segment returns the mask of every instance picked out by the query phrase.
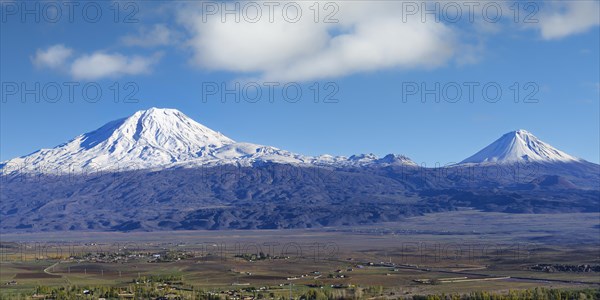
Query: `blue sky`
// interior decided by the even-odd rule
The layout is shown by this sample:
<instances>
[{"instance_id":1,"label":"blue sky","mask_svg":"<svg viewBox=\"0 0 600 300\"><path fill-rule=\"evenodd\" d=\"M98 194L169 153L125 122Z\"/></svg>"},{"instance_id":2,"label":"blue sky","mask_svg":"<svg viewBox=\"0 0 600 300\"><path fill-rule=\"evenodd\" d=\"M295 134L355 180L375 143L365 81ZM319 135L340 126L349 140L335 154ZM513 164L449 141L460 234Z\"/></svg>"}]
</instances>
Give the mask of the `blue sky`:
<instances>
[{"instance_id":1,"label":"blue sky","mask_svg":"<svg viewBox=\"0 0 600 300\"><path fill-rule=\"evenodd\" d=\"M85 1L74 7L71 15L62 2L22 2L1 1L0 38L2 95L0 129L0 161L20 156L42 148L50 148L67 141L79 134L93 130L107 122L152 107L176 108L199 122L236 140L269 145L308 155L324 154L345 155L371 152L381 156L390 153L405 154L417 162L429 165L457 162L473 154L508 131L526 129L560 150L596 163L600 161L600 38L598 1L535 2L533 8L518 4L519 15L515 18L515 2L494 2L504 15L496 20L493 11L474 8L472 21L464 14L454 23L450 11L437 10L441 20L423 19L423 7L417 5L417 13L407 13L413 3L396 1L335 3L327 8L324 2L303 1L291 2L304 13L295 24L283 17L282 8L287 2L275 7L273 23L264 12L256 23L250 23L256 5L265 9L262 2L240 2L239 23L232 14L222 20L222 6L219 2L159 1L120 3L101 1L83 8ZM208 93L210 87L234 87L240 84L239 103L231 96ZM92 104L81 95L85 85L91 95L98 86L103 94ZM422 88L433 89L439 84L440 103L430 93L422 103ZM495 88L502 90L502 97L490 103ZM256 86L261 86L262 97L252 102ZM454 104L446 100L455 96L458 85L462 94ZM276 85L273 100L268 97L269 85ZM303 95L291 104L297 86ZM288 99L281 95L286 84L290 93ZM468 86L472 86L476 96L470 99ZM489 100L481 95L487 84ZM69 84L76 95L69 99ZM62 95L54 97L57 85ZM57 6L61 16L54 14Z\"/></svg>"}]
</instances>

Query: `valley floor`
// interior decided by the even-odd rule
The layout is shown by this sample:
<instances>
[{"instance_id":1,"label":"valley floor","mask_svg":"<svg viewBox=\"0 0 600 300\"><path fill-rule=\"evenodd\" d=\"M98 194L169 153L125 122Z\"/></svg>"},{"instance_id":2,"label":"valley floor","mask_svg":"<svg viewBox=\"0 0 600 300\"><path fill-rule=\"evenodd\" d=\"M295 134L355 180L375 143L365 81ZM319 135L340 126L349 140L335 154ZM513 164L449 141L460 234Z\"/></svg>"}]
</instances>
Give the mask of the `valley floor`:
<instances>
[{"instance_id":1,"label":"valley floor","mask_svg":"<svg viewBox=\"0 0 600 300\"><path fill-rule=\"evenodd\" d=\"M37 286L90 288L116 288L124 293L143 283L164 293L171 290L174 294L200 290L224 296L241 297L245 290L248 297L261 293L268 298L289 297L289 293L296 297L313 289L354 297L360 292L362 297L404 298L419 295L446 293L468 293L473 291L506 292L510 290L541 287L567 289L600 288L600 214L517 214L485 213L470 210L432 214L409 218L404 221L370 226L313 230L211 231L143 232L118 233L82 232L59 232L16 234L2 234L0 252L0 297L9 299L19 294L33 294Z\"/></svg>"}]
</instances>

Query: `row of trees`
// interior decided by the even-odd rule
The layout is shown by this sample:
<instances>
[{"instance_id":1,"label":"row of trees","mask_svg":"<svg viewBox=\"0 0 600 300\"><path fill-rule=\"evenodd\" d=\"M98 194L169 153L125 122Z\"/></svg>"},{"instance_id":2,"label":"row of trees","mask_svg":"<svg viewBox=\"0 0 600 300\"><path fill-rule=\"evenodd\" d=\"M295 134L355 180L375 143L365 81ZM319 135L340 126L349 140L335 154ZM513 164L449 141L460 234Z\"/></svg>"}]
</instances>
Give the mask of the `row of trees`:
<instances>
[{"instance_id":1,"label":"row of trees","mask_svg":"<svg viewBox=\"0 0 600 300\"><path fill-rule=\"evenodd\" d=\"M478 292L473 292L461 295L457 294L448 295L444 294L439 295L413 296L413 300L593 300L600 299L600 289L567 290L563 289L557 289L535 288L536 289L520 290L514 290L507 293L495 293L482 291Z\"/></svg>"},{"instance_id":2,"label":"row of trees","mask_svg":"<svg viewBox=\"0 0 600 300\"><path fill-rule=\"evenodd\" d=\"M160 289L154 284L148 285L133 284L126 287L117 287L103 286L82 288L74 286L66 287L50 287L44 286L36 287L35 295L45 295L47 299L67 300L76 299L96 299L100 298L113 299L118 299L125 294L135 295L133 299L182 299L205 300L228 300L232 297L222 294L214 294L201 290L192 289L188 290ZM536 288L534 289L509 291L508 293L498 293L482 291L460 294L414 295L411 300L593 300L600 299L600 289L587 289L573 290ZM294 299L307 300L326 300L365 299L379 296L382 291L381 287L371 287L367 288L333 289L309 289L299 294L293 294ZM285 294L264 293L254 290L254 293L249 293L244 296L252 296L256 299L273 299L284 300L289 299L289 295ZM0 296L3 299L30 299L31 295L21 294L17 295L8 295ZM83 290L88 290L90 294L84 295ZM398 299L406 299L403 295Z\"/></svg>"}]
</instances>

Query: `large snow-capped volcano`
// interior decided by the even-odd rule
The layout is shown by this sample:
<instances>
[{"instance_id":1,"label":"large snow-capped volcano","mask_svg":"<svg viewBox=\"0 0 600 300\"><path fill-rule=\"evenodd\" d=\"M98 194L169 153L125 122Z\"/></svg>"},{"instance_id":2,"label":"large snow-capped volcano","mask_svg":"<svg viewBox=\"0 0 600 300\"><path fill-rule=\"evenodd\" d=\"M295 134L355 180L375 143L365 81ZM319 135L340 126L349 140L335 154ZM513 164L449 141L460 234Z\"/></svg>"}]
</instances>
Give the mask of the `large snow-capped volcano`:
<instances>
[{"instance_id":1,"label":"large snow-capped volcano","mask_svg":"<svg viewBox=\"0 0 600 300\"><path fill-rule=\"evenodd\" d=\"M582 160L567 154L542 141L526 130L517 130L505 134L497 140L472 156L462 161L461 163L505 163L528 162L553 163L560 163L581 162Z\"/></svg>"},{"instance_id":2,"label":"large snow-capped volcano","mask_svg":"<svg viewBox=\"0 0 600 300\"><path fill-rule=\"evenodd\" d=\"M68 142L51 149L42 149L26 156L5 162L8 167L19 168L26 170L37 170L41 172L61 171L98 170L122 170L148 168L159 166L200 157L217 148L234 143L233 140L196 122L179 111L174 109L166 109L152 108L147 110L138 111L129 117L109 122L97 130L80 135Z\"/></svg>"},{"instance_id":3,"label":"large snow-capped volcano","mask_svg":"<svg viewBox=\"0 0 600 300\"><path fill-rule=\"evenodd\" d=\"M51 149L42 149L26 156L6 161L0 164L1 174L9 174L14 172L63 174L68 173L82 173L102 171L119 171L145 169L161 169L173 167L192 167L231 164L249 166L257 162L267 162L306 165L345 167L352 166L414 164L409 158L399 155L389 155L381 159L373 155L362 155L360 160L350 157L322 155L314 157L297 154L273 147L248 143L239 143L193 120L178 110L153 108L139 111L129 117L109 122L97 130L80 135L68 142Z\"/></svg>"}]
</instances>

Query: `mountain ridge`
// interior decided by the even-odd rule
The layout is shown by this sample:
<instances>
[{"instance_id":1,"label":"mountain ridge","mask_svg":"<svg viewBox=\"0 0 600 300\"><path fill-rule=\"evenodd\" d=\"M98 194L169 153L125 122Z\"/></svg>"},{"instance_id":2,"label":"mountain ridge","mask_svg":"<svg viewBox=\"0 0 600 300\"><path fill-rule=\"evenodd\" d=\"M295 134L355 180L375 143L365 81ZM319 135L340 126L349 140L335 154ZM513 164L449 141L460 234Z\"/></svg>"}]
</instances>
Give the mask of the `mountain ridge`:
<instances>
[{"instance_id":1,"label":"mountain ridge","mask_svg":"<svg viewBox=\"0 0 600 300\"><path fill-rule=\"evenodd\" d=\"M3 174L14 172L37 173L52 173L138 170L143 169L154 170L171 168L213 166L228 164L244 166L251 166L256 163L269 162L310 166L325 166L337 168L398 165L413 166L419 165L406 156L398 154L389 154L381 158L373 154L357 154L349 157L328 155L308 156L280 149L275 147L244 142L238 142L197 122L175 108L153 108L138 111L130 116L111 121L97 129L80 135L69 141L50 149L41 149L28 155L4 161L0 165ZM498 163L502 164L525 163L581 163L586 161L565 153L540 140L528 131L521 129L505 134L481 150L456 165Z\"/></svg>"},{"instance_id":2,"label":"mountain ridge","mask_svg":"<svg viewBox=\"0 0 600 300\"><path fill-rule=\"evenodd\" d=\"M306 156L269 146L235 141L188 118L178 111L155 109L110 122L96 130L78 137L53 149L40 150L31 155L0 165L0 232L83 230L104 231L122 231L315 228L335 226L350 226L400 221L407 216L464 209L510 213L541 213L598 212L600 204L600 165L573 159L527 132L517 131L505 135L477 154L482 163L466 163L434 168L419 166L405 156L391 154L380 158L373 154L360 154L347 157L326 155ZM61 164L66 168L81 167L82 173L44 169L45 158L53 158L52 163ZM94 164L117 168L116 172L91 172L84 168ZM19 169L18 163L26 163L43 168ZM143 168L127 168L132 161L144 163ZM550 153L562 159L544 159Z\"/></svg>"},{"instance_id":3,"label":"mountain ridge","mask_svg":"<svg viewBox=\"0 0 600 300\"><path fill-rule=\"evenodd\" d=\"M257 162L269 162L340 167L372 165L400 164L417 165L406 156L391 154L381 159L373 155L355 155L350 157L325 155L315 156L307 156L280 149L275 147L235 141L195 121L176 109L154 108L137 111L131 116L111 121L97 129L80 135L69 141L50 149L41 149L28 155L8 160L0 163L0 169L6 171L17 170L31 173L108 171L123 171L141 169L161 169L173 167L186 167L213 166L223 164L235 164L249 166Z\"/></svg>"}]
</instances>

